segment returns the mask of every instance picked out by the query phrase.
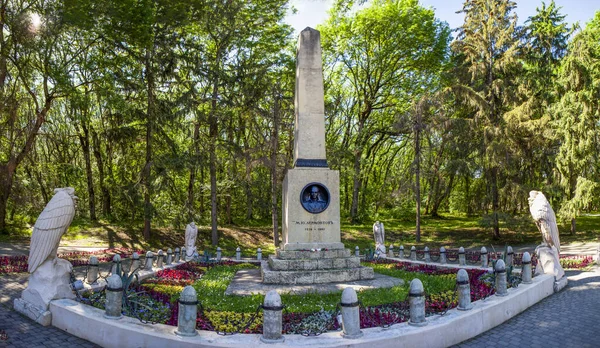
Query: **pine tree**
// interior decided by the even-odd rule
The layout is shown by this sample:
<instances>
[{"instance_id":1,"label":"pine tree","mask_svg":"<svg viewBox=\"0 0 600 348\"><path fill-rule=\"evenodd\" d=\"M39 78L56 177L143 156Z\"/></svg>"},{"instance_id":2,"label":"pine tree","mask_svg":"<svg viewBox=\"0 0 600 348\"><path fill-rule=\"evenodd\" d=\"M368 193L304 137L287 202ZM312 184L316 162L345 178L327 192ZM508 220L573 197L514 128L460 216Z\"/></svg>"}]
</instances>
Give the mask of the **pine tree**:
<instances>
[{"instance_id":1,"label":"pine tree","mask_svg":"<svg viewBox=\"0 0 600 348\"><path fill-rule=\"evenodd\" d=\"M457 96L474 109L473 124L483 134L481 148L483 173L487 181L491 200L493 232L494 238L500 238L499 223L499 192L501 169L505 167L509 154L505 138L506 125L503 117L514 98L514 71L516 67L519 42L516 33L517 16L513 11L517 5L512 1L506 0L467 0L464 4L461 12L465 14L465 22L458 30L458 38L452 45L454 52L462 56L467 73L453 89Z\"/></svg>"}]
</instances>

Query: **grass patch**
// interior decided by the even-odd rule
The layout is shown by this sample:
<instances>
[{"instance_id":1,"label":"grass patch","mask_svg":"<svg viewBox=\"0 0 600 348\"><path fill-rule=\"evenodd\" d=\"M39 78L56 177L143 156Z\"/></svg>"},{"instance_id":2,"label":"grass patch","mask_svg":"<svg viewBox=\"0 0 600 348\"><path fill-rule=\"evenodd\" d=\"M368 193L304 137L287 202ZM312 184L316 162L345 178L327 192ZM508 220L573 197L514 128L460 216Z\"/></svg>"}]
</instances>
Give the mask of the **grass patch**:
<instances>
[{"instance_id":1,"label":"grass patch","mask_svg":"<svg viewBox=\"0 0 600 348\"><path fill-rule=\"evenodd\" d=\"M264 295L239 296L235 295L224 295L225 290L237 272L242 269L257 267L250 264L240 264L231 266L221 265L210 268L194 285L199 299L206 310L211 311L221 311L243 313L251 313L255 311L258 305L263 303ZM363 266L373 267L375 272L402 279L406 282L402 285L398 285L391 288L362 290L358 293L358 297L365 306L374 306L403 301L407 298L409 284L412 279L418 278L423 282L425 289L428 294L440 293L454 289L456 278L455 274L433 275L406 271L394 268L395 264L383 264L363 263ZM308 293L300 295L286 294L281 294L282 302L286 305L287 312L304 313L311 313L321 311L331 311L335 309L341 298L341 291L327 294Z\"/></svg>"}]
</instances>

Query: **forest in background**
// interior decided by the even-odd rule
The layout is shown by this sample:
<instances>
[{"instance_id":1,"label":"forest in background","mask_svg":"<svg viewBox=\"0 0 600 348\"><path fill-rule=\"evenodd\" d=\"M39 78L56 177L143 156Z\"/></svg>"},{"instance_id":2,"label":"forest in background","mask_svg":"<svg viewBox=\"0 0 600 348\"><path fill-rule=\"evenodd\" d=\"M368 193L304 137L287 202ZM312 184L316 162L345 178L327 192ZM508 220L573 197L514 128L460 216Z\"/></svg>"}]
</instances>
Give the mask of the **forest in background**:
<instances>
[{"instance_id":1,"label":"forest in background","mask_svg":"<svg viewBox=\"0 0 600 348\"><path fill-rule=\"evenodd\" d=\"M156 226L182 226L191 220L211 224L213 246L219 241L217 226L259 221L272 222L275 242L280 219L281 181L292 164L294 113L295 43L291 27L283 22L290 5L285 0L0 0L0 137L0 233L9 233L14 226L35 219L58 187L73 186L79 199L78 214L87 218L138 223L145 239ZM463 7L465 23L454 31L415 0L372 0L356 10L353 0L338 0L320 29L324 61L327 155L331 169L339 170L342 219L355 223L378 218L416 219L419 240L419 212L433 216L446 212L477 216L497 239L502 223L528 211L528 192L533 189L544 191L561 220L570 222L574 234L579 213L598 209L600 86L600 12L588 23L571 27L555 3L540 3L537 13L518 26L513 0L465 0Z\"/></svg>"}]
</instances>

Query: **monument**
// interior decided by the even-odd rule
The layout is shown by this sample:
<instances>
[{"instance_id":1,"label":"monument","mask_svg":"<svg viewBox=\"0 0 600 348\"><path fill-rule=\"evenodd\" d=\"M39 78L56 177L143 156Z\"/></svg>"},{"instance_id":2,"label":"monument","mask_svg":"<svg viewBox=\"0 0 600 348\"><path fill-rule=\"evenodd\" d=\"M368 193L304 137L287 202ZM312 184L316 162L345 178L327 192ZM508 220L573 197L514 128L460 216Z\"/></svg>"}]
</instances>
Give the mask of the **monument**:
<instances>
[{"instance_id":1,"label":"monument","mask_svg":"<svg viewBox=\"0 0 600 348\"><path fill-rule=\"evenodd\" d=\"M376 221L373 226L373 229L374 237L376 245L375 249L381 257L386 257L385 237L384 224L378 221Z\"/></svg>"},{"instance_id":2,"label":"monument","mask_svg":"<svg viewBox=\"0 0 600 348\"><path fill-rule=\"evenodd\" d=\"M261 265L262 282L274 284L308 284L373 279L374 275L372 268L360 266L359 258L351 255L341 242L340 219L339 172L329 169L326 156L325 142L324 94L320 36L320 32L311 28L306 28L300 33L297 51L297 59L295 103L294 168L289 170L284 178L282 203L283 217L282 229L283 247Z\"/></svg>"},{"instance_id":3,"label":"monument","mask_svg":"<svg viewBox=\"0 0 600 348\"><path fill-rule=\"evenodd\" d=\"M186 226L185 237L185 260L188 261L193 259L196 252L196 242L198 231L197 227L193 221Z\"/></svg>"}]
</instances>

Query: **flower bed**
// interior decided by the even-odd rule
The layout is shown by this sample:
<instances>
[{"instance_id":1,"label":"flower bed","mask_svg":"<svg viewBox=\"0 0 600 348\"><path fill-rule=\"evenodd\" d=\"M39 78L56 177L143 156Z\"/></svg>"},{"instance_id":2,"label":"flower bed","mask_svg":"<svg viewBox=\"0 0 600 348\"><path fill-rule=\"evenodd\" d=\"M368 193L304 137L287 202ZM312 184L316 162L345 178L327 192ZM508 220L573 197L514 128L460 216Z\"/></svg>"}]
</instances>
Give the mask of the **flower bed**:
<instances>
[{"instance_id":1,"label":"flower bed","mask_svg":"<svg viewBox=\"0 0 600 348\"><path fill-rule=\"evenodd\" d=\"M594 262L593 258L592 256L572 255L560 255L560 262L561 266L565 269L583 269L591 266Z\"/></svg>"},{"instance_id":2,"label":"flower bed","mask_svg":"<svg viewBox=\"0 0 600 348\"><path fill-rule=\"evenodd\" d=\"M133 252L144 253L144 251L127 248L111 248L102 250L87 252L79 252L63 253L58 255L59 258L69 261L74 267L87 265L90 256L94 255L98 257L99 262L111 262L114 255L119 254L123 258L129 258ZM28 264L28 256L22 255L18 255L14 256L0 256L0 274L19 273L27 272Z\"/></svg>"},{"instance_id":3,"label":"flower bed","mask_svg":"<svg viewBox=\"0 0 600 348\"><path fill-rule=\"evenodd\" d=\"M223 294L237 271L241 269L257 267L254 265L229 262L219 263L196 263L190 262L171 269L158 272L157 277L136 287L136 291L142 291L160 304L155 306L157 311L170 308L170 317L162 323L176 326L178 317L178 298L184 286L192 284L196 291L201 305L197 320L197 328L222 333L262 333L262 312L258 307L264 300L264 295L240 296ZM405 284L386 289L372 289L359 292L358 296L361 303L361 328L386 326L407 321L409 317L408 294L408 285L412 279L418 278L423 282L426 293L426 309L427 315L439 314L457 306L457 296L454 290L456 279L456 269L452 269L425 265L415 265L405 262L391 262L387 260L379 260L362 264L374 268L376 272L405 279ZM283 332L289 334L315 335L330 330L338 330L340 326L337 320L338 308L341 293L327 294L312 293L301 295L281 294L282 300L286 307L283 314ZM489 284L479 279L487 272L480 270L467 270L471 285L471 296L474 301L490 295L494 292Z\"/></svg>"}]
</instances>

